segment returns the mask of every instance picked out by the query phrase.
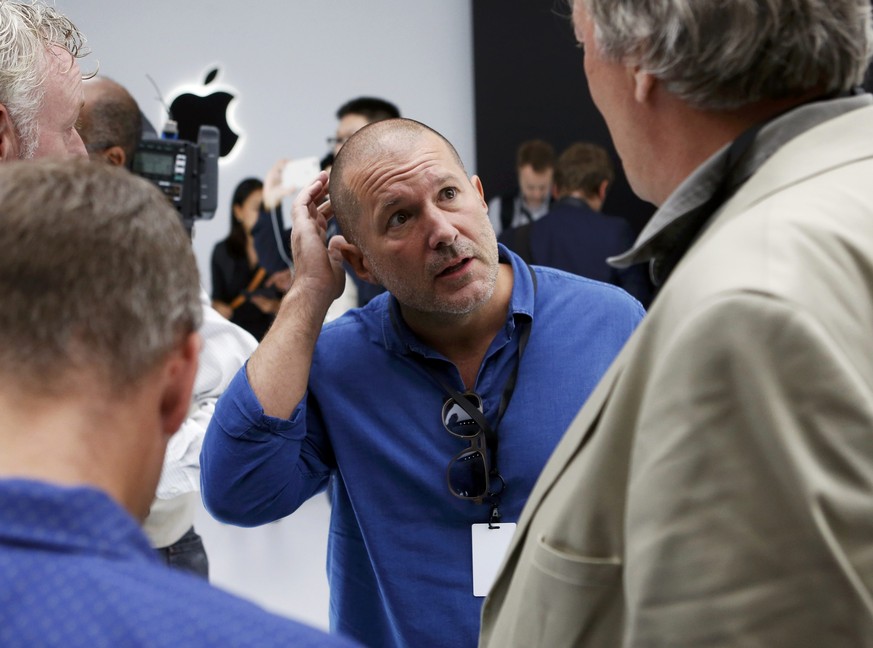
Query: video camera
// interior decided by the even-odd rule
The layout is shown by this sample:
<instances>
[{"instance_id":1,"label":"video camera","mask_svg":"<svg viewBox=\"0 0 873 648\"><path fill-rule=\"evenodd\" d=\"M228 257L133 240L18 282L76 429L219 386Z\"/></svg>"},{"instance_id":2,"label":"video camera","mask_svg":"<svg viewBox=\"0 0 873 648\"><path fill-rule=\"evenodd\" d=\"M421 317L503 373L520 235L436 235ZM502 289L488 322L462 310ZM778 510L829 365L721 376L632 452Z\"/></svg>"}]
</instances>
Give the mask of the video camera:
<instances>
[{"instance_id":1,"label":"video camera","mask_svg":"<svg viewBox=\"0 0 873 648\"><path fill-rule=\"evenodd\" d=\"M195 220L213 218L217 209L218 191L218 164L220 148L220 134L217 127L205 125L199 127L197 143L174 139L142 139L133 157L133 172L158 186L177 209L186 228L191 231Z\"/></svg>"}]
</instances>

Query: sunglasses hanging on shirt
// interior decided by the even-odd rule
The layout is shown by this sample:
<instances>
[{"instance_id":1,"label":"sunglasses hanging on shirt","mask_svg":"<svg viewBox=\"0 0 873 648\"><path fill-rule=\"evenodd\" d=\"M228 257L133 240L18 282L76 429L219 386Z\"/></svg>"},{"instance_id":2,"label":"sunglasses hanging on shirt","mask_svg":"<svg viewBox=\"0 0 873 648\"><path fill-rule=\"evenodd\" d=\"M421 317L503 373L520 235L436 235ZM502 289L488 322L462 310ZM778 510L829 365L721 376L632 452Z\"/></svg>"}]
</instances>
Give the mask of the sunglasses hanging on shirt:
<instances>
[{"instance_id":1,"label":"sunglasses hanging on shirt","mask_svg":"<svg viewBox=\"0 0 873 648\"><path fill-rule=\"evenodd\" d=\"M521 361L530 335L531 323L526 321L520 328L516 362L504 386L494 426L490 425L484 411L482 398L474 391L459 392L446 383L443 379L429 368L430 373L448 395L443 404L441 416L444 429L454 436L468 441L469 445L450 460L446 470L446 478L448 489L453 496L479 504L490 503L489 526L496 524L500 518L499 506L505 483L497 468L498 435L497 428L508 406L514 390ZM536 293L536 276L532 268L528 266Z\"/></svg>"},{"instance_id":2,"label":"sunglasses hanging on shirt","mask_svg":"<svg viewBox=\"0 0 873 648\"><path fill-rule=\"evenodd\" d=\"M508 406L514 390L522 357L530 335L531 322L525 322L520 328L516 362L504 386L494 426L490 425L484 413L482 398L474 391L459 392L449 385L424 362L424 367L448 395L442 407L441 417L444 429L454 436L468 441L469 445L450 460L446 472L446 479L449 491L453 496L479 504L490 503L489 528L500 520L499 503L506 484L497 469L497 458L498 442L497 428ZM537 286L537 279L534 271L528 264L535 295ZM391 319L395 330L399 331L395 311L391 308Z\"/></svg>"},{"instance_id":3,"label":"sunglasses hanging on shirt","mask_svg":"<svg viewBox=\"0 0 873 648\"><path fill-rule=\"evenodd\" d=\"M482 401L480 396L474 392L459 393L445 399L442 410L443 427L452 435L468 441L470 445L460 452L449 462L446 472L447 485L451 494L458 498L471 500L478 504L486 498L494 498L502 492L503 482L496 470L496 449L492 441L490 457L488 451L489 445L487 439L496 437L484 417ZM491 476L500 480L500 489L491 489ZM468 411L470 405L476 409Z\"/></svg>"}]
</instances>

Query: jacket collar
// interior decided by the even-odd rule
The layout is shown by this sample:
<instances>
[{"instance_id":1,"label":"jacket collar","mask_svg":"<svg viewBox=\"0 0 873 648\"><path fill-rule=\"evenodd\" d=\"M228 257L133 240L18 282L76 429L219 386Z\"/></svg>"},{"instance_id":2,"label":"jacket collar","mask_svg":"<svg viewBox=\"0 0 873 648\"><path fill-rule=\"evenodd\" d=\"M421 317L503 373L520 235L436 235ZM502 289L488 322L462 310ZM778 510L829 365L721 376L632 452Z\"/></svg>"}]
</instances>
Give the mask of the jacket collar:
<instances>
[{"instance_id":1,"label":"jacket collar","mask_svg":"<svg viewBox=\"0 0 873 648\"><path fill-rule=\"evenodd\" d=\"M780 116L761 127L738 161L731 160L732 144L726 145L695 170L671 195L645 226L631 250L607 260L614 267L624 268L646 261L652 262L652 274L657 284L662 283L673 266L663 263L668 259L678 260L696 237L709 223L713 214L721 205L709 205L717 191L724 190L725 198L729 197L758 172L773 155L789 147L798 136L854 111L873 105L873 97L867 93L804 104ZM826 159L804 153L801 161L806 164L797 165L794 170L800 173L798 179L826 168L831 163ZM832 155L838 153L833 149L825 149Z\"/></svg>"}]
</instances>

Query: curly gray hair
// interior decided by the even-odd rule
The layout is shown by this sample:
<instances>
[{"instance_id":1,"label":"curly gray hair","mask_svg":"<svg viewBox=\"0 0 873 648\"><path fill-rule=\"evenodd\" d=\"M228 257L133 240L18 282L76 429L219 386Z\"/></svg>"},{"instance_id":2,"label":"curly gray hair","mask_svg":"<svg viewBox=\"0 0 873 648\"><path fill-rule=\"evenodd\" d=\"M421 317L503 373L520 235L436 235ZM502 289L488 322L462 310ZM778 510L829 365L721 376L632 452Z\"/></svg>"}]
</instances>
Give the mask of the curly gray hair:
<instances>
[{"instance_id":1,"label":"curly gray hair","mask_svg":"<svg viewBox=\"0 0 873 648\"><path fill-rule=\"evenodd\" d=\"M871 6L868 0L645 0L574 0L581 3L594 23L596 44L607 58L639 66L663 82L669 91L699 108L714 110L737 108L760 100L790 98L817 91L824 95L846 91L863 80L871 55Z\"/></svg>"},{"instance_id":2,"label":"curly gray hair","mask_svg":"<svg viewBox=\"0 0 873 648\"><path fill-rule=\"evenodd\" d=\"M53 8L38 2L24 3L0 0L0 103L5 106L15 127L23 148L21 158L31 158L36 148L38 136L37 116L44 98L43 85L47 71L46 52L56 45L68 50L74 58L81 58L87 54L84 37L70 20Z\"/></svg>"}]
</instances>

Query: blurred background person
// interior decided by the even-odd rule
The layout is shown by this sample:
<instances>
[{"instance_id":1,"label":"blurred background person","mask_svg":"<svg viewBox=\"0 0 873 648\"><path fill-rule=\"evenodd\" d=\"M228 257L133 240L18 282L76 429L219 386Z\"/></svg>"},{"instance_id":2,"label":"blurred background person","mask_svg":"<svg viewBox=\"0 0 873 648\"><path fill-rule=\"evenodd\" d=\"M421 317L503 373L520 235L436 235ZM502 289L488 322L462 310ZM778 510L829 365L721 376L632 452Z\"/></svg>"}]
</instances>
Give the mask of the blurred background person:
<instances>
[{"instance_id":1,"label":"blurred background person","mask_svg":"<svg viewBox=\"0 0 873 648\"><path fill-rule=\"evenodd\" d=\"M602 207L615 176L613 163L606 149L598 145L585 142L576 142L562 152L556 163L554 177L554 193L556 198L547 214L538 220L503 232L498 239L528 262L557 268L596 280L611 283L624 289L636 298L644 307L648 307L653 290L645 265L636 265L626 269L614 268L607 263L607 258L624 252L632 247L637 236L627 219L602 213Z\"/></svg>"},{"instance_id":2,"label":"blurred background person","mask_svg":"<svg viewBox=\"0 0 873 648\"><path fill-rule=\"evenodd\" d=\"M550 206L555 156L554 146L540 139L533 139L521 143L517 150L516 165L518 187L515 191L496 196L488 204L489 217L497 235L507 229L536 221L547 213Z\"/></svg>"},{"instance_id":3,"label":"blurred background person","mask_svg":"<svg viewBox=\"0 0 873 648\"><path fill-rule=\"evenodd\" d=\"M381 98L365 96L351 99L338 108L336 115L338 121L335 136L327 139L328 144L332 147L331 153L334 157L350 137L361 128L368 124L387 119L400 117L400 111L394 104Z\"/></svg>"},{"instance_id":4,"label":"blurred background person","mask_svg":"<svg viewBox=\"0 0 873 648\"><path fill-rule=\"evenodd\" d=\"M84 100L76 127L79 134L91 159L106 161L113 165L132 169L133 161L143 131L144 121L137 103L125 88L110 78L96 76L86 80L83 84Z\"/></svg>"},{"instance_id":5,"label":"blurred background person","mask_svg":"<svg viewBox=\"0 0 873 648\"><path fill-rule=\"evenodd\" d=\"M260 266L251 231L257 220L263 193L263 182L256 178L246 178L235 187L231 203L230 218L231 228L228 237L215 245L211 260L212 306L226 318L251 333L257 340L261 340L275 318L281 298L280 292L272 285L265 269Z\"/></svg>"}]
</instances>

